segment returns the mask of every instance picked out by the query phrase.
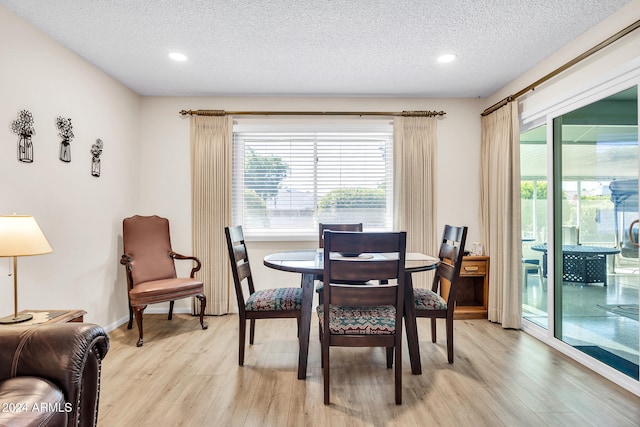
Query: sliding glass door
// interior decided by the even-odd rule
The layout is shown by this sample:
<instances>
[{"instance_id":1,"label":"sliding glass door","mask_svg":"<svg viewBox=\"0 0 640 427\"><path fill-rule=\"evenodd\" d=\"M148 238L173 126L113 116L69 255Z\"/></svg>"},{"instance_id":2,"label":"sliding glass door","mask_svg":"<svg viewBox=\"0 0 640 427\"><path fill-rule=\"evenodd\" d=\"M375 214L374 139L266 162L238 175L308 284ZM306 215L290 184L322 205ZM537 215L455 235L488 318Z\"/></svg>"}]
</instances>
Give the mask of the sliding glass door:
<instances>
[{"instance_id":1,"label":"sliding glass door","mask_svg":"<svg viewBox=\"0 0 640 427\"><path fill-rule=\"evenodd\" d=\"M521 134L521 206L522 228L522 263L523 285L522 305L523 317L528 320L543 328L547 328L549 320L548 313L548 301L547 278L548 270L543 253L539 249L547 243L548 227L547 214L548 210L547 187L548 182L547 161L548 146L547 141L547 125L542 125Z\"/></svg>"},{"instance_id":2,"label":"sliding glass door","mask_svg":"<svg viewBox=\"0 0 640 427\"><path fill-rule=\"evenodd\" d=\"M638 239L640 219L638 196L639 153L638 146L638 88L633 86L551 118L545 123L521 134L521 183L523 262L523 319L548 330L555 338L637 380L639 359L639 313L640 265L638 251Z\"/></svg>"},{"instance_id":3,"label":"sliding glass door","mask_svg":"<svg viewBox=\"0 0 640 427\"><path fill-rule=\"evenodd\" d=\"M638 290L640 282L637 239L637 227L628 230L633 221L638 218L638 130L637 87L632 87L554 118L552 131L554 168L553 206L554 224L552 248L543 253L546 264L553 255L554 274L554 336L577 349L628 375L638 378Z\"/></svg>"}]
</instances>

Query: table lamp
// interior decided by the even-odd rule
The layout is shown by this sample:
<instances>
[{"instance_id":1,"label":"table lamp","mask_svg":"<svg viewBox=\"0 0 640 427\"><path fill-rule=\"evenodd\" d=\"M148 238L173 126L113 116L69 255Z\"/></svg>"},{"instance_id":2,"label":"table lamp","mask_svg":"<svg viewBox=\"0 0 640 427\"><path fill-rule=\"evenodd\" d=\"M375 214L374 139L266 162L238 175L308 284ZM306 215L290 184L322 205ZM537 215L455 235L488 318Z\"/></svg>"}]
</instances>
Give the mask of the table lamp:
<instances>
[{"instance_id":1,"label":"table lamp","mask_svg":"<svg viewBox=\"0 0 640 427\"><path fill-rule=\"evenodd\" d=\"M14 306L14 315L0 318L0 324L11 324L23 322L29 320L33 317L31 314L18 314L17 277L17 257L44 254L52 252L52 248L33 217L24 215L14 215L7 216L0 216L0 257L13 257Z\"/></svg>"}]
</instances>

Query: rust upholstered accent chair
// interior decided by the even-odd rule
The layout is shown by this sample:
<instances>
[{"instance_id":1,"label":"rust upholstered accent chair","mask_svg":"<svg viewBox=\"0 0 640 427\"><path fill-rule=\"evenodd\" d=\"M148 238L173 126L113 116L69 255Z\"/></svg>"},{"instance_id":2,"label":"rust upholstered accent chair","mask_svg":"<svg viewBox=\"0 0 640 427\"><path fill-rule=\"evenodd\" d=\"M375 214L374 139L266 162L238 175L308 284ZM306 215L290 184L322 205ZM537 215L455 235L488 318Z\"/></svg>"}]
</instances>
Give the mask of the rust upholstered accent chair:
<instances>
[{"instance_id":1,"label":"rust upholstered accent chair","mask_svg":"<svg viewBox=\"0 0 640 427\"><path fill-rule=\"evenodd\" d=\"M405 278L406 232L372 233L359 233L326 231L324 249L324 275L325 287L323 304L317 307L320 326L324 388L324 405L330 404L330 346L351 347L386 347L387 368L392 368L395 353L395 404L402 404L402 327ZM346 284L351 281L365 282L371 280L388 281L395 278L395 284ZM381 255L388 253L397 253L396 259ZM363 254L359 256L340 256L346 254Z\"/></svg>"},{"instance_id":2,"label":"rust upholstered accent chair","mask_svg":"<svg viewBox=\"0 0 640 427\"><path fill-rule=\"evenodd\" d=\"M445 225L439 252L439 263L434 276L431 289L413 288L413 295L415 303L416 317L431 318L431 328L432 342L436 343L436 319L441 318L446 319L447 354L449 364L454 362L453 340L453 325L457 286L459 281L461 267L466 239L467 226L460 227Z\"/></svg>"},{"instance_id":3,"label":"rust upholstered accent chair","mask_svg":"<svg viewBox=\"0 0 640 427\"><path fill-rule=\"evenodd\" d=\"M133 316L134 312L139 334L138 347L143 346L143 312L148 304L170 302L168 319L171 320L175 300L190 297L197 297L200 302L200 322L202 329L208 329L203 318L206 305L203 282L194 278L195 273L200 270L201 264L198 258L179 254L172 250L170 241L169 220L156 216L136 216L123 219L123 240L124 252L120 262L125 266L128 286L129 310L129 318L128 329L132 328ZM192 260L194 265L188 278L178 278L176 273L175 264L175 260Z\"/></svg>"},{"instance_id":4,"label":"rust upholstered accent chair","mask_svg":"<svg viewBox=\"0 0 640 427\"><path fill-rule=\"evenodd\" d=\"M64 323L3 327L0 332L0 426L51 426L88 427L97 425L100 388L101 362L109 350L109 339L104 329L94 324L75 322Z\"/></svg>"},{"instance_id":5,"label":"rust upholstered accent chair","mask_svg":"<svg viewBox=\"0 0 640 427\"><path fill-rule=\"evenodd\" d=\"M254 344L255 319L284 318L296 318L299 330L302 302L302 289L293 287L255 290L249 259L242 228L241 226L225 227L225 232L230 262L232 269L239 314L239 355L238 364L243 367L244 361L245 340L246 334L246 321L250 319L250 344ZM247 291L246 298L242 283L246 283Z\"/></svg>"}]
</instances>

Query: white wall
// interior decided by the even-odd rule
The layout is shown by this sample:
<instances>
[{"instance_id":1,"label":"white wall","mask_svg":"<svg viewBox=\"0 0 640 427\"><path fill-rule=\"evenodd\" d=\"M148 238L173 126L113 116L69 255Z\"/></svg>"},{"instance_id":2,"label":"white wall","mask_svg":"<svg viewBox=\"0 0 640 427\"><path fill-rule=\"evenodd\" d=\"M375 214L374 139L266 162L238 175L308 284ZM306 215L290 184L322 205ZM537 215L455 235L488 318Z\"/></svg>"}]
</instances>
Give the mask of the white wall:
<instances>
[{"instance_id":1,"label":"white wall","mask_svg":"<svg viewBox=\"0 0 640 427\"><path fill-rule=\"evenodd\" d=\"M29 214L35 217L53 248L53 254L19 258L19 309L85 309L88 313L84 320L107 326L128 315L124 271L118 260L122 252L121 233L121 220L137 208L139 191L139 119L140 97L87 62L26 23L0 5L0 119L2 123L0 151L0 214ZM34 161L31 165L17 161L18 136L12 133L10 125L22 108L31 111L35 120ZM60 140L54 120L60 115L71 118L75 137L71 143L71 163L59 161ZM9 268L8 258L0 258L0 317L13 313L12 278L7 275ZM101 178L92 177L90 148L98 137L104 141Z\"/></svg>"},{"instance_id":2,"label":"white wall","mask_svg":"<svg viewBox=\"0 0 640 427\"><path fill-rule=\"evenodd\" d=\"M177 98L145 97L142 102L141 139L143 160L141 181L142 189L141 204L144 214L155 213L170 218L174 250L190 254L191 236L189 157L189 117L178 115L181 109L222 109L232 111L282 110L287 111L392 111L415 110L444 110L447 115L438 122L438 191L437 200L438 230L442 229L445 223L470 226L468 242L477 241L480 235L478 215L479 203L479 163L480 115L485 101L478 99L359 98L264 98L242 97L218 98L209 97L195 98ZM262 265L261 258L271 252L317 246L317 238L310 241L280 242L250 242L249 249L253 261L252 268L260 287L280 286L300 279L293 275L268 269ZM188 302L176 302L176 310L188 310Z\"/></svg>"}]
</instances>

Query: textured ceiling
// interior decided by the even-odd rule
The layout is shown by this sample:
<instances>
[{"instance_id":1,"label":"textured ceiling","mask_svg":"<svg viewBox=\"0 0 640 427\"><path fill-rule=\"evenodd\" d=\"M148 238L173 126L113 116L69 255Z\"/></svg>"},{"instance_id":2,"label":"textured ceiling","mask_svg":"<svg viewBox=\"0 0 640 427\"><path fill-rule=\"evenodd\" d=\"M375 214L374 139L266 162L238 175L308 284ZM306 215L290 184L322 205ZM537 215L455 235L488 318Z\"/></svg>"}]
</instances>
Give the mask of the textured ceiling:
<instances>
[{"instance_id":1,"label":"textured ceiling","mask_svg":"<svg viewBox=\"0 0 640 427\"><path fill-rule=\"evenodd\" d=\"M0 0L6 7L141 95L168 96L267 95L316 96L487 97L512 80L622 7L631 0L254 0L247 1L199 0ZM436 57L443 53L456 53L458 60L448 64L437 64ZM189 57L188 62L178 63L166 58L170 51L180 51Z\"/></svg>"}]
</instances>

